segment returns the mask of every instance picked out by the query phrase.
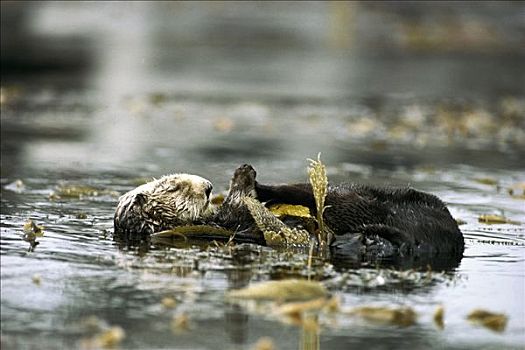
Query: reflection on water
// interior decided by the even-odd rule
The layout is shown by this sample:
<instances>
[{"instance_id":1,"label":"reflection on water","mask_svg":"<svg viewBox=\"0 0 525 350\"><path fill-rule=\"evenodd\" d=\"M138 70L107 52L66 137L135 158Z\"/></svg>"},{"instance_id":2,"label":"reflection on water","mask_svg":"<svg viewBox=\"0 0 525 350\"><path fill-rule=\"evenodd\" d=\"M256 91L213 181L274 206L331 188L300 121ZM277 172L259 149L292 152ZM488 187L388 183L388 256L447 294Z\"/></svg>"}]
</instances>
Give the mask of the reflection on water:
<instances>
[{"instance_id":1,"label":"reflection on water","mask_svg":"<svg viewBox=\"0 0 525 350\"><path fill-rule=\"evenodd\" d=\"M269 336L278 348L342 348L366 346L370 348L513 348L525 345L525 226L523 200L516 191L524 181L525 116L522 39L522 4L433 5L314 3L298 7L291 4L242 3L233 9L226 3L134 3L130 5L85 3L2 3L1 180L1 348L77 348L94 332L82 322L94 315L109 326L121 326L126 333L122 348L246 348ZM417 262L422 271L361 269L348 269L348 265L315 261L314 268L345 308L366 305L411 305L419 315L416 325L405 328L371 324L341 315L319 318L320 331L282 323L278 317L225 301L224 292L259 280L303 275L306 252L285 253L266 248L172 247L132 250L120 249L112 240L112 217L118 193L123 193L152 177L172 172L196 173L213 181L215 193L225 191L232 172L240 163L253 163L262 182L306 181L306 158L313 158L321 151L330 180L413 186L436 194L448 203L454 217L466 222L460 226L467 241L462 262L438 264L427 281L426 262ZM501 334L470 325L464 317L474 308L484 308L509 315L508 328ZM23 224L30 218L45 229L32 253L23 237ZM80 196L57 196L60 187L77 184L99 190ZM488 225L477 221L480 214L500 214L519 224ZM437 304L445 307L445 329L438 330L431 319ZM184 314L190 319L186 332L171 325ZM161 305L162 297L174 298L176 305L172 310Z\"/></svg>"}]
</instances>

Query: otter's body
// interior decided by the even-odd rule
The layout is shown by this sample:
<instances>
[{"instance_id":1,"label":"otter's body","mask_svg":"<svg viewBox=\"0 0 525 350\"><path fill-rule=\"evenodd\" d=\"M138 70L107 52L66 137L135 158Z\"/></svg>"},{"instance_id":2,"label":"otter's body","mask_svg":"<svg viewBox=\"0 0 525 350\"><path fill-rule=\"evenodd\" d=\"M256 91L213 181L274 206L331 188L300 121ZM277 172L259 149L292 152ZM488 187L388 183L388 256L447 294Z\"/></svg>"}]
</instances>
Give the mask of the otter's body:
<instances>
[{"instance_id":1,"label":"otter's body","mask_svg":"<svg viewBox=\"0 0 525 350\"><path fill-rule=\"evenodd\" d=\"M325 202L326 208L323 216L326 224L336 236L330 244L333 254L352 257L377 258L415 254L444 254L461 258L464 247L463 237L455 221L442 201L435 196L409 188L381 188L362 185L343 184L329 187ZM312 188L309 184L281 185L271 185L259 184L256 180L256 171L247 164L237 168L232 178L228 195L217 211L212 213L209 207L210 182L197 176L181 174L163 178L139 187L121 197L115 215L115 234L129 238L147 237L152 233L182 225L202 223L221 227L234 232L233 241L265 244L264 236L246 205L245 197L255 198L267 205L279 203L301 205L309 208L312 215L317 214ZM299 225L293 221L285 222L292 226ZM307 230L312 234L315 228Z\"/></svg>"},{"instance_id":2,"label":"otter's body","mask_svg":"<svg viewBox=\"0 0 525 350\"><path fill-rule=\"evenodd\" d=\"M323 216L326 224L336 235L331 247L343 253L356 253L389 255L412 252L436 254L445 253L461 255L464 247L463 237L455 221L450 214L445 204L436 196L409 188L383 188L351 184L343 184L329 187L325 202L326 208ZM256 193L259 200L268 204L277 203L297 204L308 207L313 214L317 211L312 189L309 184L281 185L265 185L256 183Z\"/></svg>"}]
</instances>

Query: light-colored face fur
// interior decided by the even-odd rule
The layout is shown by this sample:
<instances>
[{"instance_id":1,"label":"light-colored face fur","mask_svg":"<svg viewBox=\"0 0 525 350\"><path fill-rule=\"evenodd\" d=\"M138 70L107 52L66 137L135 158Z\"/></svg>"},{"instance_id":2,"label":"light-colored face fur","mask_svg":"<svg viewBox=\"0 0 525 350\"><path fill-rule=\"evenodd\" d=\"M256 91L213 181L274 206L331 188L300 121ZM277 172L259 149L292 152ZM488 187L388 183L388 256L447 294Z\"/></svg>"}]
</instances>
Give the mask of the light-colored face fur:
<instances>
[{"instance_id":1,"label":"light-colored face fur","mask_svg":"<svg viewBox=\"0 0 525 350\"><path fill-rule=\"evenodd\" d=\"M141 206L144 213L155 221L160 220L167 222L189 223L207 216L211 214L210 199L212 187L211 182L197 175L185 174L165 175L161 178L140 186L121 197L120 202L122 203L126 196L132 196L141 195L145 197L145 203Z\"/></svg>"}]
</instances>

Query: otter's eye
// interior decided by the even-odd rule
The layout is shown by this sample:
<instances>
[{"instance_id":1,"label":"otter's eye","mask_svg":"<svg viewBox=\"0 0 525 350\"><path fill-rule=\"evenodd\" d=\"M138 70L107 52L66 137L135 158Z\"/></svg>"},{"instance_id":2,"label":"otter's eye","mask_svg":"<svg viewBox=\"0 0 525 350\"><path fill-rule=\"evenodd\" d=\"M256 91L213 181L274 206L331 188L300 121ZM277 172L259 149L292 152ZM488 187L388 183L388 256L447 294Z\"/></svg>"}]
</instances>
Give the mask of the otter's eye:
<instances>
[{"instance_id":1,"label":"otter's eye","mask_svg":"<svg viewBox=\"0 0 525 350\"><path fill-rule=\"evenodd\" d=\"M205 191L206 197L209 198L212 190L212 186L208 187L207 187Z\"/></svg>"},{"instance_id":2,"label":"otter's eye","mask_svg":"<svg viewBox=\"0 0 525 350\"><path fill-rule=\"evenodd\" d=\"M166 190L168 192L175 192L179 190L180 188L180 186L176 185L178 186L175 186L171 187Z\"/></svg>"}]
</instances>

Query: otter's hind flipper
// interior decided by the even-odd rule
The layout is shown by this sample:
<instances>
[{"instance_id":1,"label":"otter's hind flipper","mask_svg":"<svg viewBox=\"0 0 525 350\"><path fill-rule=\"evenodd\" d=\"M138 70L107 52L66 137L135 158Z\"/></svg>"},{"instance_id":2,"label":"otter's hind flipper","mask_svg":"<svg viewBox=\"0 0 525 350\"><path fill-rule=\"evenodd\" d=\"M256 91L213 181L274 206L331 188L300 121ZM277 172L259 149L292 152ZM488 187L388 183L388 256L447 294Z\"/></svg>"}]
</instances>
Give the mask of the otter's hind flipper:
<instances>
[{"instance_id":1,"label":"otter's hind flipper","mask_svg":"<svg viewBox=\"0 0 525 350\"><path fill-rule=\"evenodd\" d=\"M358 232L335 236L330 245L332 252L340 256L346 255L359 256L389 257L395 255L402 255L413 251L416 246L413 238L409 235L402 231L390 226L373 224L365 226Z\"/></svg>"},{"instance_id":2,"label":"otter's hind flipper","mask_svg":"<svg viewBox=\"0 0 525 350\"><path fill-rule=\"evenodd\" d=\"M386 240L392 244L401 254L411 252L416 248L416 243L413 237L405 232L393 227L385 225L377 224L367 225L363 228L362 232L366 238L375 237L375 236L380 237Z\"/></svg>"}]
</instances>

